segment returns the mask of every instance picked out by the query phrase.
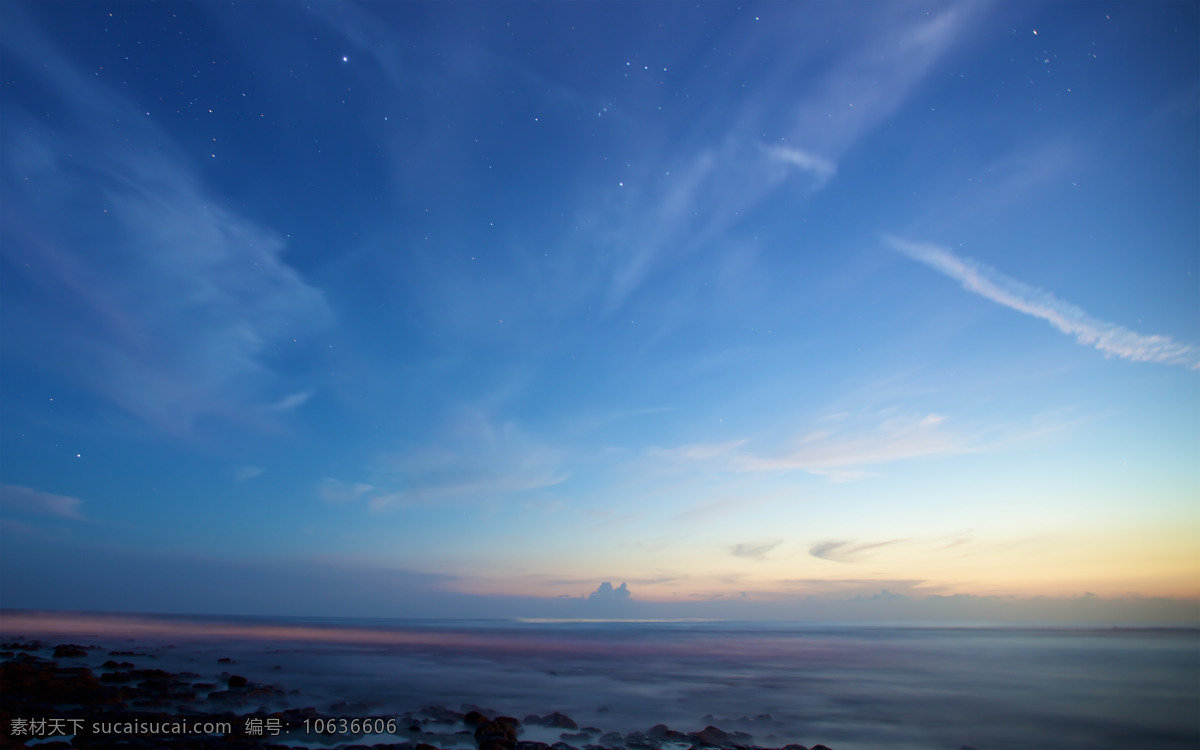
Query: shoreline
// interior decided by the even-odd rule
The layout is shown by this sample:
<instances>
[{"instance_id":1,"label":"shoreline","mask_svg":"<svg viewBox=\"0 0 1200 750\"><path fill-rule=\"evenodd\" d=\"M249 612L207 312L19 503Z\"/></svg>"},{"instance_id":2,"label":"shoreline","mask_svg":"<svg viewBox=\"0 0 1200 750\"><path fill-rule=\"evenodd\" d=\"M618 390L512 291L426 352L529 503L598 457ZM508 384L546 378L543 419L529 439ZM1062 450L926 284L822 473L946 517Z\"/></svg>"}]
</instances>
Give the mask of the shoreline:
<instances>
[{"instance_id":1,"label":"shoreline","mask_svg":"<svg viewBox=\"0 0 1200 750\"><path fill-rule=\"evenodd\" d=\"M254 681L231 671L233 660L227 656L217 660L220 673L171 672L152 666L157 657L140 647L120 648L18 639L0 644L0 684L6 697L0 712L0 748L32 747L47 750L74 748L207 748L279 750L363 750L663 750L727 748L738 750L833 750L824 745L759 744L751 734L740 731L727 732L711 724L696 731L682 732L661 724L625 734L580 724L558 710L516 718L467 703L456 710L435 704L395 716L371 715L371 705L340 703L323 712L312 706L292 706L300 691ZM95 661L100 655L108 658L96 669L79 665L83 660Z\"/></svg>"}]
</instances>

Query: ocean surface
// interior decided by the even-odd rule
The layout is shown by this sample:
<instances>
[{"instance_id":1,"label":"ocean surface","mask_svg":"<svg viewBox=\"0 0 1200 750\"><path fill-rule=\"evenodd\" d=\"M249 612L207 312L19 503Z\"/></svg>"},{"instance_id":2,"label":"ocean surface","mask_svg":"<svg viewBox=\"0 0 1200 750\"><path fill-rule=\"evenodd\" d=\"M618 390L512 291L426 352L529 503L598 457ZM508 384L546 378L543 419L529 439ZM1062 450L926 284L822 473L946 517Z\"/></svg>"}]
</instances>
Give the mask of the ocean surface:
<instances>
[{"instance_id":1,"label":"ocean surface","mask_svg":"<svg viewBox=\"0 0 1200 750\"><path fill-rule=\"evenodd\" d=\"M133 650L148 655L136 665L215 677L224 670L292 691L283 707L309 706L338 715L397 716L435 704L461 711L465 703L517 717L561 711L585 726L626 733L662 723L685 733L711 726L750 733L758 746L823 743L837 750L957 750L964 745L983 750L1195 749L1200 746L1200 631L1192 628L1127 628L975 626L958 627L707 622L426 621L98 615L7 611L0 615L0 635L103 646L79 662L95 667L109 658L107 649ZM529 727L527 738L554 743L560 731Z\"/></svg>"}]
</instances>

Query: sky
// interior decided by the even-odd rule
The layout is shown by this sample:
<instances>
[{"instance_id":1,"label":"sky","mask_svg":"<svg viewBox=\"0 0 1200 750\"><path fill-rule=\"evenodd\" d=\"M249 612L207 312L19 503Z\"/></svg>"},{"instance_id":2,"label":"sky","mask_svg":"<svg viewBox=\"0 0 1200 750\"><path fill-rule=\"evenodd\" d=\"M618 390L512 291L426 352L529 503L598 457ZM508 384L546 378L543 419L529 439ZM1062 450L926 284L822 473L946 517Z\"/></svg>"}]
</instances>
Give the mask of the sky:
<instances>
[{"instance_id":1,"label":"sky","mask_svg":"<svg viewBox=\"0 0 1200 750\"><path fill-rule=\"evenodd\" d=\"M0 605L7 608L368 617L542 617L1198 621L1200 605L1200 6L1196 3L271 3L3 3L0 108Z\"/></svg>"}]
</instances>

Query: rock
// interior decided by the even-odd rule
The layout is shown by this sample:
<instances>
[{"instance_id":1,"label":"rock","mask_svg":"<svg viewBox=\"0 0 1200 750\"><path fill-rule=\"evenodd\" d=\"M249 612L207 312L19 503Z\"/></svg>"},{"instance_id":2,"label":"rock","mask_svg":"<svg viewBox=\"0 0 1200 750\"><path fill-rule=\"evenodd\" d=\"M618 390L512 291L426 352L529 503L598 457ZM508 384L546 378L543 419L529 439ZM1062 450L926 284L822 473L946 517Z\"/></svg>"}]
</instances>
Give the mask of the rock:
<instances>
[{"instance_id":1,"label":"rock","mask_svg":"<svg viewBox=\"0 0 1200 750\"><path fill-rule=\"evenodd\" d=\"M476 728L488 722L487 717L477 710L472 710L463 716L462 721L467 727Z\"/></svg>"},{"instance_id":2,"label":"rock","mask_svg":"<svg viewBox=\"0 0 1200 750\"><path fill-rule=\"evenodd\" d=\"M583 741L591 739L592 735L585 732L573 733L568 732L560 734L560 739L566 742Z\"/></svg>"},{"instance_id":3,"label":"rock","mask_svg":"<svg viewBox=\"0 0 1200 750\"><path fill-rule=\"evenodd\" d=\"M228 679L228 685L230 689L246 687L249 681L245 677L237 675L231 675Z\"/></svg>"},{"instance_id":4,"label":"rock","mask_svg":"<svg viewBox=\"0 0 1200 750\"><path fill-rule=\"evenodd\" d=\"M78 658L87 656L87 651L85 647L74 644L57 645L52 656L56 659L63 658Z\"/></svg>"},{"instance_id":5,"label":"rock","mask_svg":"<svg viewBox=\"0 0 1200 750\"><path fill-rule=\"evenodd\" d=\"M111 659L109 659L100 666L106 669L132 669L135 665L129 662L117 662Z\"/></svg>"},{"instance_id":6,"label":"rock","mask_svg":"<svg viewBox=\"0 0 1200 750\"><path fill-rule=\"evenodd\" d=\"M501 716L492 720L481 723L475 728L474 737L479 750L515 750L519 721L513 717Z\"/></svg>"},{"instance_id":7,"label":"rock","mask_svg":"<svg viewBox=\"0 0 1200 750\"><path fill-rule=\"evenodd\" d=\"M805 746L797 744L788 744L782 747L781 750L810 750Z\"/></svg>"},{"instance_id":8,"label":"rock","mask_svg":"<svg viewBox=\"0 0 1200 750\"><path fill-rule=\"evenodd\" d=\"M694 747L748 747L753 737L743 732L728 733L709 724L704 730L687 735L692 741Z\"/></svg>"},{"instance_id":9,"label":"rock","mask_svg":"<svg viewBox=\"0 0 1200 750\"><path fill-rule=\"evenodd\" d=\"M439 705L425 707L420 710L419 714L434 722L455 724L463 719L463 714Z\"/></svg>"},{"instance_id":10,"label":"rock","mask_svg":"<svg viewBox=\"0 0 1200 750\"><path fill-rule=\"evenodd\" d=\"M550 715L543 718L545 726L553 728L566 729L578 729L578 724L571 718L559 712L556 711Z\"/></svg>"},{"instance_id":11,"label":"rock","mask_svg":"<svg viewBox=\"0 0 1200 750\"><path fill-rule=\"evenodd\" d=\"M676 743L688 743L692 741L692 738L685 734L671 729L665 724L658 724L653 727L646 733L648 737L652 738L659 743L669 742Z\"/></svg>"},{"instance_id":12,"label":"rock","mask_svg":"<svg viewBox=\"0 0 1200 750\"><path fill-rule=\"evenodd\" d=\"M222 657L217 659L218 663L232 663L232 659L228 657Z\"/></svg>"}]
</instances>

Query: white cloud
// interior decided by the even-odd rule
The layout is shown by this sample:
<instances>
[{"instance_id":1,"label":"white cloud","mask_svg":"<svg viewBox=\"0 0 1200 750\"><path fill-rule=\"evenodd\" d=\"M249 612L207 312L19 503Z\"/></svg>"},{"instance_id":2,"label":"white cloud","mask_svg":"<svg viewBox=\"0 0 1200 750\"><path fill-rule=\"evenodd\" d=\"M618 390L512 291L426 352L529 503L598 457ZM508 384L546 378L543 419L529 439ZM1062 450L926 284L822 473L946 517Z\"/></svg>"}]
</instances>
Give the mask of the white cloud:
<instances>
[{"instance_id":1,"label":"white cloud","mask_svg":"<svg viewBox=\"0 0 1200 750\"><path fill-rule=\"evenodd\" d=\"M304 404L315 394L313 390L289 394L269 407L271 411L288 411L296 408Z\"/></svg>"},{"instance_id":2,"label":"white cloud","mask_svg":"<svg viewBox=\"0 0 1200 750\"><path fill-rule=\"evenodd\" d=\"M812 174L817 182L818 186L822 186L836 174L836 165L833 161L800 149L784 146L775 146L767 150L768 154L778 160L788 163Z\"/></svg>"},{"instance_id":3,"label":"white cloud","mask_svg":"<svg viewBox=\"0 0 1200 750\"><path fill-rule=\"evenodd\" d=\"M953 432L945 427L946 416L933 413L896 416L876 413L861 418L836 430L827 428L803 434L788 448L765 453L745 449L747 439L717 444L696 444L667 449L649 448L646 454L658 460L682 463L704 463L711 469L745 472L799 470L824 477L835 483L855 480L871 475L864 467L905 459L959 454L982 449L983 445L980 440Z\"/></svg>"},{"instance_id":4,"label":"white cloud","mask_svg":"<svg viewBox=\"0 0 1200 750\"><path fill-rule=\"evenodd\" d=\"M449 501L473 502L498 500L554 486L567 480L570 476L562 469L563 453L528 435L513 422L496 422L483 411L463 408L432 435L422 437L420 448L396 451L373 461L367 470L371 484L351 484L325 479L323 495L336 498L340 502L363 497L371 509L378 510L391 506Z\"/></svg>"},{"instance_id":5,"label":"white cloud","mask_svg":"<svg viewBox=\"0 0 1200 750\"><path fill-rule=\"evenodd\" d=\"M260 476L265 470L261 467L250 465L244 465L236 468L234 472L234 480L237 482L245 482Z\"/></svg>"},{"instance_id":6,"label":"white cloud","mask_svg":"<svg viewBox=\"0 0 1200 750\"><path fill-rule=\"evenodd\" d=\"M12 342L18 350L160 430L186 433L197 417L211 415L239 421L279 385L264 355L274 340L323 325L330 316L324 296L284 260L284 240L279 234L230 208L200 181L192 156L179 151L166 134L101 79L85 73L30 25L10 51L40 72L36 85L52 100L68 103L75 115L55 130L37 126L37 115L12 106L5 114L6 131L4 185L9 201L2 252L38 278L45 293L11 303L21 314L44 319L57 345L52 351L33 342ZM276 408L292 408L303 401L300 393L281 401ZM75 218L65 225L54 217L70 214Z\"/></svg>"},{"instance_id":7,"label":"white cloud","mask_svg":"<svg viewBox=\"0 0 1200 750\"><path fill-rule=\"evenodd\" d=\"M959 257L947 249L931 244L915 243L888 236L884 237L894 250L960 282L965 289L1006 307L1046 321L1063 333L1073 336L1078 343L1096 348L1107 356L1116 356L1124 359L1186 366L1192 369L1200 369L1200 351L1195 346L1175 341L1169 336L1140 334L1115 324L1092 317L1079 307L1058 299L1049 293L1009 277L993 268L968 258Z\"/></svg>"},{"instance_id":8,"label":"white cloud","mask_svg":"<svg viewBox=\"0 0 1200 750\"><path fill-rule=\"evenodd\" d=\"M0 506L7 512L29 513L37 515L52 516L73 520L84 520L81 510L82 500L78 498L39 491L30 488L12 485L0 485Z\"/></svg>"},{"instance_id":9,"label":"white cloud","mask_svg":"<svg viewBox=\"0 0 1200 750\"><path fill-rule=\"evenodd\" d=\"M363 497L375 489L373 485L362 483L353 483L331 478L325 478L318 485L316 491L319 497L331 504L347 504Z\"/></svg>"}]
</instances>

